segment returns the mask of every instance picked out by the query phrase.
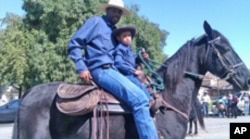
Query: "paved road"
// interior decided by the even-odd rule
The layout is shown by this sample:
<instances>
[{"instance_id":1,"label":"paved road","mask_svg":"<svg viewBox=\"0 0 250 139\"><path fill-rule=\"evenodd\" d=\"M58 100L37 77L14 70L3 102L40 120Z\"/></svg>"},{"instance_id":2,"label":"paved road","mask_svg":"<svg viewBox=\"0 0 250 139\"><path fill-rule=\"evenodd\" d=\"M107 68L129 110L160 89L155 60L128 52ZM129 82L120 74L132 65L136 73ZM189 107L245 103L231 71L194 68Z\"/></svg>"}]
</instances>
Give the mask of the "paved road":
<instances>
[{"instance_id":1,"label":"paved road","mask_svg":"<svg viewBox=\"0 0 250 139\"><path fill-rule=\"evenodd\" d=\"M11 139L13 124L14 123L0 123L0 139Z\"/></svg>"},{"instance_id":2,"label":"paved road","mask_svg":"<svg viewBox=\"0 0 250 139\"><path fill-rule=\"evenodd\" d=\"M229 139L229 127L230 123L238 122L249 123L250 123L250 116L241 116L236 119L234 118L215 118L209 117L211 118L205 118L206 131L202 130L199 127L198 133L199 131L198 135L194 136L188 136L184 139ZM0 123L0 139L11 139L12 130L13 124L6 124Z\"/></svg>"},{"instance_id":3,"label":"paved road","mask_svg":"<svg viewBox=\"0 0 250 139\"><path fill-rule=\"evenodd\" d=\"M250 123L250 116L239 116L239 117L235 119L236 118L211 118L211 117L203 119L205 120L206 131L203 130L199 128L198 131L198 135L194 136L188 136L184 139L229 139L230 133L229 135L230 128L229 130L230 124L231 123Z\"/></svg>"}]
</instances>

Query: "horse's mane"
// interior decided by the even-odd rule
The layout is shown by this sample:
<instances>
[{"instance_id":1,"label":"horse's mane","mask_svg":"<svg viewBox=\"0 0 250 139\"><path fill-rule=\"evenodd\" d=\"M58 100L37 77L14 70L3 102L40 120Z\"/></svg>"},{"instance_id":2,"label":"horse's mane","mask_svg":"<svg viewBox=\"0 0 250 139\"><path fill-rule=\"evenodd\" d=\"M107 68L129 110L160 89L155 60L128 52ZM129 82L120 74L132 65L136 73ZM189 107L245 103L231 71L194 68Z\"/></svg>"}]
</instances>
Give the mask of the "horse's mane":
<instances>
[{"instance_id":1,"label":"horse's mane","mask_svg":"<svg viewBox=\"0 0 250 139\"><path fill-rule=\"evenodd\" d=\"M189 40L179 48L179 50L172 56L166 60L165 61L163 64L167 66L161 66L157 71L165 80L165 85L169 86L168 87L168 89L175 89L176 85L180 80L183 76L184 71L189 70L185 68L188 67L186 66L192 62L190 62L191 58L190 57L192 53L192 51L196 51L195 46L201 40L205 38L205 35L201 35L201 36L195 39L196 38L193 38Z\"/></svg>"}]
</instances>

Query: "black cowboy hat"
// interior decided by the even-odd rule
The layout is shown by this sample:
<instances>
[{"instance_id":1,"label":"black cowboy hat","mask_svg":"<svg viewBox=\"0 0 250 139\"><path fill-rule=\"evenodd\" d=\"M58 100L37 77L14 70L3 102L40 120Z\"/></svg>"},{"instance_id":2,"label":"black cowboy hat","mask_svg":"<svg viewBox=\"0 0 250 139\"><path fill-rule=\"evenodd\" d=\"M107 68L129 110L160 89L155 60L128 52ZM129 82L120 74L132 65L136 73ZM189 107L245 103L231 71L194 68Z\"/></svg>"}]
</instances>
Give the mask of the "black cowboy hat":
<instances>
[{"instance_id":1,"label":"black cowboy hat","mask_svg":"<svg viewBox=\"0 0 250 139\"><path fill-rule=\"evenodd\" d=\"M121 25L121 26L112 32L112 35L115 37L121 33L125 31L130 31L132 36L132 38L133 38L136 32L136 27L131 25Z\"/></svg>"}]
</instances>

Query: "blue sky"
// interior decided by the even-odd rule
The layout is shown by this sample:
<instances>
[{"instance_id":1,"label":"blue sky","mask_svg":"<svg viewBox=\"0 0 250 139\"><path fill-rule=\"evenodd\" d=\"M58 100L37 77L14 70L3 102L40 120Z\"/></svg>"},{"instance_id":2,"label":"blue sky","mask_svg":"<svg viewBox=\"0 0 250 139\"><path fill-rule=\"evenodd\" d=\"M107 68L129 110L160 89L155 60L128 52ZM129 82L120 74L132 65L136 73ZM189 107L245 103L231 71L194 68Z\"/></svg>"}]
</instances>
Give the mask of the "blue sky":
<instances>
[{"instance_id":1,"label":"blue sky","mask_svg":"<svg viewBox=\"0 0 250 139\"><path fill-rule=\"evenodd\" d=\"M139 14L146 17L151 21L159 24L160 28L166 30L170 33L167 39L167 45L163 51L170 56L178 50L185 42L193 37L197 37L204 33L202 25L204 20L207 20L213 28L219 31L226 37L227 37L231 44L249 69L250 67L250 47L249 49L250 41L250 4L249 0L184 0L125 0L126 5L138 4L140 9Z\"/></svg>"},{"instance_id":2,"label":"blue sky","mask_svg":"<svg viewBox=\"0 0 250 139\"><path fill-rule=\"evenodd\" d=\"M249 0L183 0L124 0L126 5L136 4L140 6L139 15L143 16L149 19L149 21L159 24L159 27L168 31L170 34L167 39L167 45L163 51L170 56L174 54L180 47L183 44L188 40L194 37L197 37L204 33L202 26L204 20L208 21L212 27L216 29L226 36L236 51L245 63L249 69L250 67L250 50L249 46L250 40L250 4ZM22 4L22 0L0 0L0 18L4 17L7 11L21 15L25 15L21 8Z\"/></svg>"}]
</instances>

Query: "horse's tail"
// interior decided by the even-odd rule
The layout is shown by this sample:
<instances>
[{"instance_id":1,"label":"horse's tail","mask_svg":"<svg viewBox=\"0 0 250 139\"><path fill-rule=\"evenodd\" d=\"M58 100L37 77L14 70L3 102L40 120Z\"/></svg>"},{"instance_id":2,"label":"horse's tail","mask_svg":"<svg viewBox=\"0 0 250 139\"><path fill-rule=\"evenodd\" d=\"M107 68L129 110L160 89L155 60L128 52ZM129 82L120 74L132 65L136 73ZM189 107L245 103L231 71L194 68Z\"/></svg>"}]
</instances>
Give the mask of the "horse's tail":
<instances>
[{"instance_id":1,"label":"horse's tail","mask_svg":"<svg viewBox=\"0 0 250 139\"><path fill-rule=\"evenodd\" d=\"M195 101L195 106L197 114L197 116L200 126L204 131L205 129L205 125L202 112L202 106L199 100L198 101L198 97Z\"/></svg>"}]
</instances>

